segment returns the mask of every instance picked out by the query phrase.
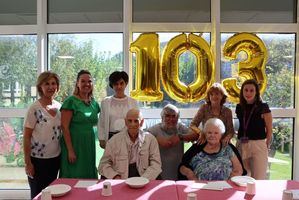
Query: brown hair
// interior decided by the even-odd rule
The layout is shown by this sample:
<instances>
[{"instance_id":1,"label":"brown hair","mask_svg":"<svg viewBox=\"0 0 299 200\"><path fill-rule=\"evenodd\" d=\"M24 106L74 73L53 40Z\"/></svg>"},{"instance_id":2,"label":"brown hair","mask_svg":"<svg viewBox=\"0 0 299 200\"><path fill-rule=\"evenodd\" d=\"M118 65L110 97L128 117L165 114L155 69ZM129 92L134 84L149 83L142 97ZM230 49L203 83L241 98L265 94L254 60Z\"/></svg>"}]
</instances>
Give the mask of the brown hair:
<instances>
[{"instance_id":1,"label":"brown hair","mask_svg":"<svg viewBox=\"0 0 299 200\"><path fill-rule=\"evenodd\" d=\"M80 70L82 71L78 72L77 76L74 90L73 95L78 95L79 93L79 89L77 85L77 84L79 80L81 75L87 74L91 76L91 73L87 70ZM89 94L89 97L92 97L93 96L93 92L92 90Z\"/></svg>"},{"instance_id":2,"label":"brown hair","mask_svg":"<svg viewBox=\"0 0 299 200\"><path fill-rule=\"evenodd\" d=\"M246 85L252 84L253 85L254 85L256 92L255 99L255 103L259 103L263 101L262 100L260 96L260 93L259 86L256 80L254 79L249 79L245 81L244 81L241 87L240 96L239 95L240 103L243 106L247 104L246 98L245 100L243 93L244 87Z\"/></svg>"},{"instance_id":3,"label":"brown hair","mask_svg":"<svg viewBox=\"0 0 299 200\"><path fill-rule=\"evenodd\" d=\"M52 78L54 78L57 84L57 91L59 91L59 86L60 88L59 81L59 77L56 73L49 71L44 71L46 72L42 72L38 77L36 84L36 86L39 96L43 96L43 91L42 93L41 85L46 82Z\"/></svg>"},{"instance_id":4,"label":"brown hair","mask_svg":"<svg viewBox=\"0 0 299 200\"><path fill-rule=\"evenodd\" d=\"M211 93L215 91L216 91L220 92L223 96L221 100L220 105L223 105L226 101L228 94L227 96L227 92L226 90L221 84L216 82L217 83L213 83L208 90L207 95L205 99L207 103L208 104L210 105L211 104L210 97Z\"/></svg>"}]
</instances>

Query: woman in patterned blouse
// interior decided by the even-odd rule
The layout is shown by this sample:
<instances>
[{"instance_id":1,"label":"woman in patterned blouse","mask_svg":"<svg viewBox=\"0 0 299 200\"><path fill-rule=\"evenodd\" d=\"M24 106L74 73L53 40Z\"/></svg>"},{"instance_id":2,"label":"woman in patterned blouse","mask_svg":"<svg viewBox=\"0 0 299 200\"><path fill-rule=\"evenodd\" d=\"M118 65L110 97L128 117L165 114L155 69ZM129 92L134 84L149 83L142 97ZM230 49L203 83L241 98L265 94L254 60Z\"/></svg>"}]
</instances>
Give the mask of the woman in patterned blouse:
<instances>
[{"instance_id":1,"label":"woman in patterned blouse","mask_svg":"<svg viewBox=\"0 0 299 200\"><path fill-rule=\"evenodd\" d=\"M222 135L225 133L225 127L223 123L220 119L216 118L212 118L207 120L204 126L203 133L206 138L206 143L202 145L194 144L184 155L179 169L181 174L185 176L190 180L228 180L230 177L240 175L242 174L242 166L231 145L222 145L221 140Z\"/></svg>"},{"instance_id":2,"label":"woman in patterned blouse","mask_svg":"<svg viewBox=\"0 0 299 200\"><path fill-rule=\"evenodd\" d=\"M61 129L61 117L59 111L61 104L54 99L59 89L59 79L58 75L47 70L39 75L36 86L40 98L31 105L28 109L24 123L23 144L24 148L25 170L31 190L31 200L53 181L57 178L57 176L60 164L60 157L61 149L60 145Z\"/></svg>"}]
</instances>

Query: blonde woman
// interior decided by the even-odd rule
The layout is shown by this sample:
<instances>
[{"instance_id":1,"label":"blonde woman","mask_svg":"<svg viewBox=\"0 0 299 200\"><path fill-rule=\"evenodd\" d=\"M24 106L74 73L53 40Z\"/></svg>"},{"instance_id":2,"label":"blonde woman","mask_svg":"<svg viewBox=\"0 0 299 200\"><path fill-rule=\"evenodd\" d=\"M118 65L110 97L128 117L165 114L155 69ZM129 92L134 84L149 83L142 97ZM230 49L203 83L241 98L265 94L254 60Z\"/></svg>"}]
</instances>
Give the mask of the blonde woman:
<instances>
[{"instance_id":1,"label":"blonde woman","mask_svg":"<svg viewBox=\"0 0 299 200\"><path fill-rule=\"evenodd\" d=\"M202 127L203 127L206 121L211 118L218 118L222 120L225 126L226 130L223 136L222 141L224 144L228 144L230 140L233 136L235 133L233 126L233 124L232 111L223 104L226 102L227 94L225 88L219 83L215 83L211 85L211 86L208 90L206 99L206 103L202 105L193 119L190 124L190 128L195 132L199 133L200 135L200 130L198 127L202 122ZM201 135L200 139L202 144L205 140L204 135Z\"/></svg>"},{"instance_id":2,"label":"blonde woman","mask_svg":"<svg viewBox=\"0 0 299 200\"><path fill-rule=\"evenodd\" d=\"M59 89L59 78L57 74L48 71L40 74L37 80L36 87L40 98L30 106L27 112L24 123L23 143L24 149L25 169L30 187L31 193L31 198L33 198L52 182L57 178L60 162L60 139L61 135L60 124L60 113L59 111L61 104L54 99Z\"/></svg>"}]
</instances>

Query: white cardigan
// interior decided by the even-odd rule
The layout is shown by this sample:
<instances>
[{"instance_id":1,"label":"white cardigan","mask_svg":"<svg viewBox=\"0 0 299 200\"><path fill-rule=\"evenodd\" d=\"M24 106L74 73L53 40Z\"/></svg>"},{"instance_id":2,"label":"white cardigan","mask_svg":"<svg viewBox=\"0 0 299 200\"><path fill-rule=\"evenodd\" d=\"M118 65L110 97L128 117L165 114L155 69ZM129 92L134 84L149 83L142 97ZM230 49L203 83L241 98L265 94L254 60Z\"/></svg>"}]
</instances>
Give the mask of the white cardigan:
<instances>
[{"instance_id":1,"label":"white cardigan","mask_svg":"<svg viewBox=\"0 0 299 200\"><path fill-rule=\"evenodd\" d=\"M98 123L98 134L99 140L103 140L106 141L108 140L109 132L109 123L110 125L109 117L111 100L113 96L109 96L104 98L101 103L101 108L100 119ZM126 97L128 98L129 109L136 108L138 108L138 105L136 100L130 97Z\"/></svg>"}]
</instances>

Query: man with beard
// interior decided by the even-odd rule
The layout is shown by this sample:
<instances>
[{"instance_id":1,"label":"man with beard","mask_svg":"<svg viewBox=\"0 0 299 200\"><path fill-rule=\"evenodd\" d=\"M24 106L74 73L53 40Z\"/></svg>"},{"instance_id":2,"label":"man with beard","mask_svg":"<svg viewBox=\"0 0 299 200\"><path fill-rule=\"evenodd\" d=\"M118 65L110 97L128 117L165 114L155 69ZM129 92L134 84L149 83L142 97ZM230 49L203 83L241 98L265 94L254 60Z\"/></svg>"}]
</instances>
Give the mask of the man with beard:
<instances>
[{"instance_id":1,"label":"man with beard","mask_svg":"<svg viewBox=\"0 0 299 200\"><path fill-rule=\"evenodd\" d=\"M161 115L162 122L151 127L146 130L151 133L155 136L158 142L159 146L162 164L162 169L161 178L164 180L177 180L177 168L181 161L184 151L184 141L188 142L191 141L196 141L199 135L193 132L186 126L178 121L180 113L177 107L171 104L167 104L162 110Z\"/></svg>"}]
</instances>

